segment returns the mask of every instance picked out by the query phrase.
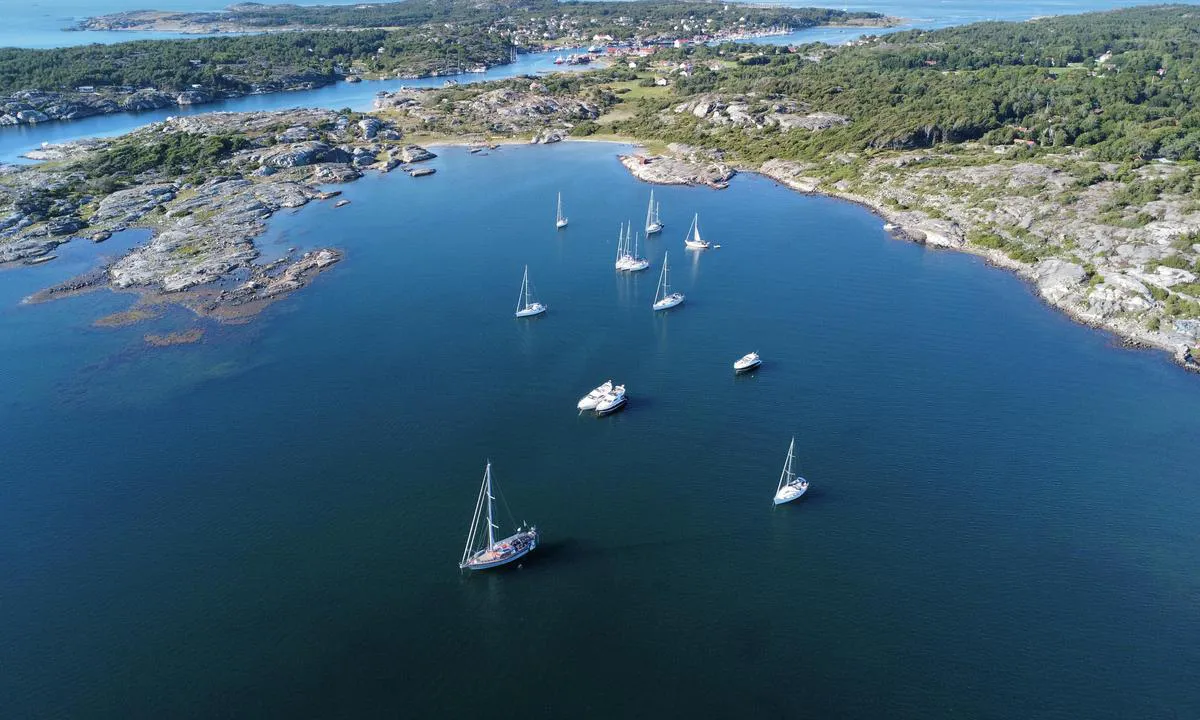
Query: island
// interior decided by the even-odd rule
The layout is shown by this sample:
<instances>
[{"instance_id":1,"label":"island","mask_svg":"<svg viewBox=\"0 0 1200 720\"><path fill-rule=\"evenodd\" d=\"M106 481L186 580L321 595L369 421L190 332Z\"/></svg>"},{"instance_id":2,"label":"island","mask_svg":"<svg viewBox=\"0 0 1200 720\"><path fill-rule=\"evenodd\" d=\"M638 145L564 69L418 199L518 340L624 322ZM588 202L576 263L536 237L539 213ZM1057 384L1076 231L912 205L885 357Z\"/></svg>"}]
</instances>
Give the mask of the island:
<instances>
[{"instance_id":1,"label":"island","mask_svg":"<svg viewBox=\"0 0 1200 720\"><path fill-rule=\"evenodd\" d=\"M643 149L620 159L632 174L648 182L724 186L739 172L759 172L795 190L844 198L873 209L897 238L979 255L1026 278L1045 301L1083 322L1112 331L1130 344L1163 349L1194 370L1200 342L1200 136L1191 82L1200 66L1196 45L1200 16L1193 7L1176 5L868 37L848 46L692 45L624 56L603 70L382 94L372 114L320 111L202 115L160 123L122 138L90 141L61 152L63 158L32 167L4 168L0 185L0 262L27 262L46 256L67 239L136 226L156 228L156 238L97 273L39 295L35 300L102 286L139 291L148 305L176 300L209 317L239 320L297 289L340 258L337 247L259 267L253 241L271 212L317 199L319 183L346 181L422 157L422 146L439 143L556 142L575 138L639 143Z\"/></svg>"},{"instance_id":2,"label":"island","mask_svg":"<svg viewBox=\"0 0 1200 720\"><path fill-rule=\"evenodd\" d=\"M521 54L560 47L589 48L595 52L576 54L570 62L589 62L602 56L608 48L657 48L774 34L825 24L887 26L894 21L877 13L672 0L558 3L547 0L516 0L484 6L464 0L410 0L398 3L322 6L240 4L218 13L127 12L84 20L80 28L130 31L151 30L251 33L236 36L136 42L39 50L0 48L0 126L76 119L99 114L201 104L238 96L317 88L344 80L451 76L511 63Z\"/></svg>"}]
</instances>

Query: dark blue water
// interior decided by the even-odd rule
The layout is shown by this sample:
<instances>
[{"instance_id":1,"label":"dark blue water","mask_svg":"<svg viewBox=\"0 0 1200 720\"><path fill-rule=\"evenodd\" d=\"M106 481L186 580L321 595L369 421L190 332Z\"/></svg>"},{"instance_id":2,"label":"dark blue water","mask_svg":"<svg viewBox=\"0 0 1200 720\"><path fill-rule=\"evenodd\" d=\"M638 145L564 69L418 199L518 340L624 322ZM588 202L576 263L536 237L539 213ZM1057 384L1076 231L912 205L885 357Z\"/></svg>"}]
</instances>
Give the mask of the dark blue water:
<instances>
[{"instance_id":1,"label":"dark blue water","mask_svg":"<svg viewBox=\"0 0 1200 720\"><path fill-rule=\"evenodd\" d=\"M617 277L611 264L618 221L642 218L649 188L627 176L610 144L568 144L556 147L506 147L483 158L447 147L432 178L370 177L345 187L347 208L318 204L274 219L264 246L335 244L348 254L343 264L248 326L211 327L199 346L145 349L144 328L92 329L91 320L133 301L107 292L19 308L16 299L73 269L54 264L0 274L0 457L0 665L5 717L639 717L1070 718L1197 717L1200 713L1200 481L1200 383L1157 353L1131 351L1043 306L1018 279L972 258L888 239L879 219L848 203L791 193L759 177L739 177L728 191L658 188L668 230L647 248L655 266L640 277ZM539 524L545 543L517 570L462 577L456 567L486 458L517 518ZM629 409L609 419L576 416L576 398L608 377L629 384ZM799 504L773 509L770 501L791 436L812 489ZM649 309L664 248L687 304L664 316ZM533 322L512 319L524 263L550 313ZM681 247L692 211L719 249L697 257ZM735 379L729 364L751 349L766 359L757 375ZM571 226L554 231L554 194L562 190ZM197 322L180 312L151 326L179 330ZM97 246L69 247L80 269Z\"/></svg>"}]
</instances>

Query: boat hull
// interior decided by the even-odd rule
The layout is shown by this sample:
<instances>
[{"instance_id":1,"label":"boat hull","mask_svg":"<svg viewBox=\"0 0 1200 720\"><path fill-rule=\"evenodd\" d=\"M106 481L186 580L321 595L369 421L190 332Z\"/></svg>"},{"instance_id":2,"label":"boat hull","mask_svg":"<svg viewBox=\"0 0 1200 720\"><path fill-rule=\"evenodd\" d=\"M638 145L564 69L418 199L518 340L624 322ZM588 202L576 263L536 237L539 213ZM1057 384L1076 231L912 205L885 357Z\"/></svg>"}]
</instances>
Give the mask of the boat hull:
<instances>
[{"instance_id":1,"label":"boat hull","mask_svg":"<svg viewBox=\"0 0 1200 720\"><path fill-rule=\"evenodd\" d=\"M708 249L712 246L707 242L697 243L690 241L685 241L685 247L689 249L699 250Z\"/></svg>"},{"instance_id":2,"label":"boat hull","mask_svg":"<svg viewBox=\"0 0 1200 720\"><path fill-rule=\"evenodd\" d=\"M568 224L568 220L561 220L556 222L556 228L559 229L565 228Z\"/></svg>"},{"instance_id":3,"label":"boat hull","mask_svg":"<svg viewBox=\"0 0 1200 720\"><path fill-rule=\"evenodd\" d=\"M798 499L804 495L809 487L806 485L799 487L789 485L777 493L773 501L774 505L780 505L788 503Z\"/></svg>"},{"instance_id":4,"label":"boat hull","mask_svg":"<svg viewBox=\"0 0 1200 720\"><path fill-rule=\"evenodd\" d=\"M605 405L597 405L595 411L598 416L605 416L616 412L624 408L627 403L627 398L623 395L619 400L611 404Z\"/></svg>"},{"instance_id":5,"label":"boat hull","mask_svg":"<svg viewBox=\"0 0 1200 720\"><path fill-rule=\"evenodd\" d=\"M760 367L762 363L761 359L757 359L752 362L746 364L742 364L739 362L734 364L734 369L736 373L744 373L752 371Z\"/></svg>"},{"instance_id":6,"label":"boat hull","mask_svg":"<svg viewBox=\"0 0 1200 720\"><path fill-rule=\"evenodd\" d=\"M645 226L645 232L647 236L651 235L656 234L662 231L664 226L659 223L653 223Z\"/></svg>"},{"instance_id":7,"label":"boat hull","mask_svg":"<svg viewBox=\"0 0 1200 720\"><path fill-rule=\"evenodd\" d=\"M535 303L515 312L515 317L520 318L537 316L546 312L547 307L539 303Z\"/></svg>"},{"instance_id":8,"label":"boat hull","mask_svg":"<svg viewBox=\"0 0 1200 720\"><path fill-rule=\"evenodd\" d=\"M666 310L677 306L683 303L684 299L683 295L679 293L676 293L653 304L653 309L656 311Z\"/></svg>"},{"instance_id":9,"label":"boat hull","mask_svg":"<svg viewBox=\"0 0 1200 720\"><path fill-rule=\"evenodd\" d=\"M537 547L538 535L536 531L518 533L497 543L497 548L508 544L511 549L501 552L494 550L485 550L475 554L465 562L460 564L460 568L475 571L490 569L509 564L525 556Z\"/></svg>"}]
</instances>

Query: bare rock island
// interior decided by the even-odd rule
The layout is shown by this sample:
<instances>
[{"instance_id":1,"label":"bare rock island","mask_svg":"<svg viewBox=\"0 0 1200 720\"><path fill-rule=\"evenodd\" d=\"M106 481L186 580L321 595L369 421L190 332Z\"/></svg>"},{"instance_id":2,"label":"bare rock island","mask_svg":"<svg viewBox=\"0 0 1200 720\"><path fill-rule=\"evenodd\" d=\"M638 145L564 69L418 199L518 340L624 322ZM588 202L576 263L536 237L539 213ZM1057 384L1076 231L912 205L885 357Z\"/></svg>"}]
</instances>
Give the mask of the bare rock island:
<instances>
[{"instance_id":1,"label":"bare rock island","mask_svg":"<svg viewBox=\"0 0 1200 720\"><path fill-rule=\"evenodd\" d=\"M303 110L282 112L218 113L169 119L122 137L46 148L44 152L63 159L56 166L6 166L0 176L0 265L48 258L55 247L76 238L106 238L110 233L140 226L154 231L150 240L101 267L27 298L34 303L106 287L139 293L141 309L168 303L183 305L199 315L223 321L243 321L302 288L345 257L342 249L327 247L297 251L270 263L261 263L255 242L274 213L338 195L317 189L318 184L353 181L370 169L386 170L389 163L424 161L436 157L420 146L401 142L402 135L388 123L374 118L355 119L332 111ZM220 140L228 149L225 157L209 167L150 167L116 184L106 182L105 173L112 155L161 143L200 148ZM152 310L136 311L131 317L154 316Z\"/></svg>"}]
</instances>

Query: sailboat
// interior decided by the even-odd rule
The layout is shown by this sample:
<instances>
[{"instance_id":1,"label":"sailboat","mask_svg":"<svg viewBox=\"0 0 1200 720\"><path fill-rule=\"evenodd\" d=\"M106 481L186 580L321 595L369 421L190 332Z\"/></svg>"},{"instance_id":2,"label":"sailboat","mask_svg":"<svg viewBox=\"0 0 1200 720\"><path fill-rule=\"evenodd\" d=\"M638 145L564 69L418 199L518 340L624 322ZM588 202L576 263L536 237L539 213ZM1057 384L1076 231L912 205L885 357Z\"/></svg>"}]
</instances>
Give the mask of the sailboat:
<instances>
[{"instance_id":1,"label":"sailboat","mask_svg":"<svg viewBox=\"0 0 1200 720\"><path fill-rule=\"evenodd\" d=\"M615 263L616 269L621 271L636 272L647 269L650 264L648 260L639 256L637 245L639 235L632 232L632 223L624 227L618 245L617 257Z\"/></svg>"},{"instance_id":2,"label":"sailboat","mask_svg":"<svg viewBox=\"0 0 1200 720\"><path fill-rule=\"evenodd\" d=\"M778 505L790 502L802 496L808 488L808 481L796 475L793 470L794 454L794 438L793 436L788 452L773 502Z\"/></svg>"},{"instance_id":3,"label":"sailboat","mask_svg":"<svg viewBox=\"0 0 1200 720\"><path fill-rule=\"evenodd\" d=\"M690 228L687 236L685 236L685 246L689 249L707 249L711 246L709 242L702 240L698 225L698 213L697 213Z\"/></svg>"},{"instance_id":4,"label":"sailboat","mask_svg":"<svg viewBox=\"0 0 1200 720\"><path fill-rule=\"evenodd\" d=\"M619 230L617 251L614 266L616 270L622 271L627 269L628 261L631 259L626 247L627 238L626 225L622 223Z\"/></svg>"},{"instance_id":5,"label":"sailboat","mask_svg":"<svg viewBox=\"0 0 1200 720\"><path fill-rule=\"evenodd\" d=\"M524 528L518 527L515 534L500 540L495 540L494 531L500 527L494 523L494 498L492 491L491 465L489 460L486 466L483 481L478 498L466 544L459 565L460 569L482 570L507 564L524 556L536 548L539 536L535 527ZM486 522L486 533L479 532L481 521Z\"/></svg>"},{"instance_id":6,"label":"sailboat","mask_svg":"<svg viewBox=\"0 0 1200 720\"><path fill-rule=\"evenodd\" d=\"M649 261L645 258L639 257L638 252L638 247L639 233L634 232L632 252L627 255L625 270L631 272L638 272L647 269L650 265ZM626 250L629 251L628 238L627 238Z\"/></svg>"},{"instance_id":7,"label":"sailboat","mask_svg":"<svg viewBox=\"0 0 1200 720\"><path fill-rule=\"evenodd\" d=\"M557 200L557 205L556 228L560 229L566 227L568 224L568 219L563 213L563 207L561 193L558 193Z\"/></svg>"},{"instance_id":8,"label":"sailboat","mask_svg":"<svg viewBox=\"0 0 1200 720\"><path fill-rule=\"evenodd\" d=\"M648 207L645 228L645 232L648 236L661 232L665 225L660 220L659 206L655 203L653 190L651 190L650 199Z\"/></svg>"},{"instance_id":9,"label":"sailboat","mask_svg":"<svg viewBox=\"0 0 1200 720\"><path fill-rule=\"evenodd\" d=\"M664 310L675 307L684 301L684 294L677 292L671 292L669 282L668 252L664 252L664 258L663 265L654 301L652 308L656 311Z\"/></svg>"},{"instance_id":10,"label":"sailboat","mask_svg":"<svg viewBox=\"0 0 1200 720\"><path fill-rule=\"evenodd\" d=\"M523 278L522 285L515 314L518 318L535 316L543 313L548 309L545 305L539 302L534 301L529 281L528 267L526 264Z\"/></svg>"}]
</instances>

